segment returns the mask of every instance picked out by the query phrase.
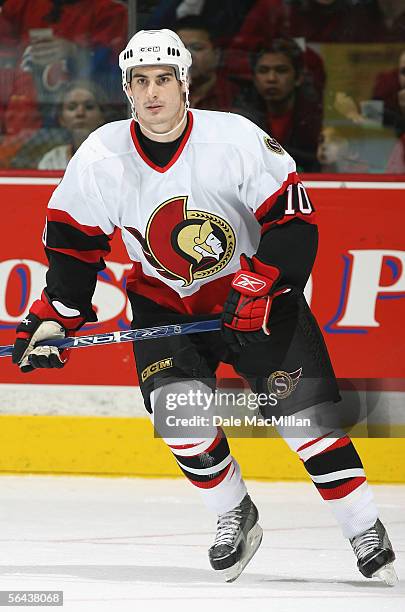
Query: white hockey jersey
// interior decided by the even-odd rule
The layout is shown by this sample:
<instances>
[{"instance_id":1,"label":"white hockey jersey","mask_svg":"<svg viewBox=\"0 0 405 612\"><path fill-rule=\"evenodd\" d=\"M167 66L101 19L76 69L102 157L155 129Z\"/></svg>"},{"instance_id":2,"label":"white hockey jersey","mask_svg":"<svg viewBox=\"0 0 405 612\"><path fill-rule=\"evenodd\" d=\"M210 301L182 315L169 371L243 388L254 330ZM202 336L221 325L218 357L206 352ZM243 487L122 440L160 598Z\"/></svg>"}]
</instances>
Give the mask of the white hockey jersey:
<instances>
[{"instance_id":1,"label":"white hockey jersey","mask_svg":"<svg viewBox=\"0 0 405 612\"><path fill-rule=\"evenodd\" d=\"M116 228L120 229L130 260L135 264L127 282L127 288L172 309L182 312L220 312L232 277L239 268L239 258L242 252L249 256L256 252L262 227L275 222L282 223L292 216L310 214L299 189L299 208L294 209L288 191L290 185L300 185L294 161L277 142L248 120L236 114L191 109L187 129L175 155L165 167L159 167L146 157L137 139L134 121L126 120L106 124L90 135L70 161L63 179L53 194L49 203L47 219L48 228L44 241L48 249L66 254L89 264L97 264L108 252L108 242Z\"/></svg>"}]
</instances>

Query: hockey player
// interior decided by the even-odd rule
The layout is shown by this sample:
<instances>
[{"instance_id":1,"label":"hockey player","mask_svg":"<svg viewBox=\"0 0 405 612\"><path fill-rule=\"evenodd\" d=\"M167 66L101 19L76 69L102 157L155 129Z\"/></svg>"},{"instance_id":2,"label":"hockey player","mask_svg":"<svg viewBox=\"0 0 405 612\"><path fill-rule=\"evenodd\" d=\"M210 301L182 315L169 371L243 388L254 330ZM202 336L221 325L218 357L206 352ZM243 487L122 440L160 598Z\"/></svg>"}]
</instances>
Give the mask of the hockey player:
<instances>
[{"instance_id":1,"label":"hockey player","mask_svg":"<svg viewBox=\"0 0 405 612\"><path fill-rule=\"evenodd\" d=\"M139 380L146 408L155 420L167 390L209 389L219 360L231 363L257 393L268 390L280 375L291 387L279 406L283 414L330 409L339 396L324 340L302 294L318 248L313 206L296 173L295 163L276 141L242 116L211 111L189 110L188 74L192 58L176 34L168 30L137 32L120 55L124 90L131 104L134 119L105 124L90 135L73 157L61 182L49 201L44 243L49 263L45 290L18 327L12 360L25 372L38 368L63 368L68 358L53 346L34 346L40 341L73 335L85 322L98 320L91 304L98 271L102 270L112 234L119 227L133 267L126 286L133 313L133 328L222 316L222 332L157 339L134 347ZM378 575L388 582L395 583L394 553L378 514L359 457L350 439L340 430L326 431L320 428L299 439L281 433L303 462L323 499L327 501L342 530L353 546L361 573L368 577ZM213 569L225 572L226 581L235 580L260 546L262 531L258 523L258 512L250 497L222 430L211 426L202 437L184 440L176 430L172 435L160 432L187 478L198 488L207 507L218 514L216 539L208 554Z\"/></svg>"}]
</instances>

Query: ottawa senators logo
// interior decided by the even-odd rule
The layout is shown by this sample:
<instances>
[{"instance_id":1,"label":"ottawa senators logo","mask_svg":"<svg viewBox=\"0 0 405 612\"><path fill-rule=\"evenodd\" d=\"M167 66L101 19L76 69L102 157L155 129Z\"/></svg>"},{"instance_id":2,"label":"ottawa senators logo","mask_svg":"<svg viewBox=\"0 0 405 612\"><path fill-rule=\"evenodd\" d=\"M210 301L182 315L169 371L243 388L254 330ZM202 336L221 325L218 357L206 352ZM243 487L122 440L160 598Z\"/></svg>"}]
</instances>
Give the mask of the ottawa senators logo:
<instances>
[{"instance_id":1,"label":"ottawa senators logo","mask_svg":"<svg viewBox=\"0 0 405 612\"><path fill-rule=\"evenodd\" d=\"M180 196L166 201L155 210L149 219L144 237L136 228L125 227L140 243L144 254L147 260L157 271L163 277L172 280L182 280L185 286L191 285L195 280L214 275L224 268L229 262L234 252L235 246L235 233L228 223L218 216L204 211L194 210L187 211L187 196Z\"/></svg>"},{"instance_id":2,"label":"ottawa senators logo","mask_svg":"<svg viewBox=\"0 0 405 612\"><path fill-rule=\"evenodd\" d=\"M265 136L264 138L264 142L267 148L271 151L278 154L283 155L284 155L285 151L284 150L281 146L276 140L275 138L269 136Z\"/></svg>"},{"instance_id":3,"label":"ottawa senators logo","mask_svg":"<svg viewBox=\"0 0 405 612\"><path fill-rule=\"evenodd\" d=\"M295 390L302 375L302 366L293 372L277 371L274 372L268 377L267 384L269 392L276 394L278 399L285 399Z\"/></svg>"}]
</instances>

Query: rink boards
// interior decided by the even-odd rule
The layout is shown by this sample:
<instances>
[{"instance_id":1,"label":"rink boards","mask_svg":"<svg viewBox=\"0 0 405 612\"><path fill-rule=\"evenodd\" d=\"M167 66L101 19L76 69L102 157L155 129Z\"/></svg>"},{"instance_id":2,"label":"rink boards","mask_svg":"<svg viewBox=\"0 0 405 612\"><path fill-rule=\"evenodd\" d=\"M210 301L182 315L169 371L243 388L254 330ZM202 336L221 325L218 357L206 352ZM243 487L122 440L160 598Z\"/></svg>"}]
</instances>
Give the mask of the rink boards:
<instances>
[{"instance_id":1,"label":"rink boards","mask_svg":"<svg viewBox=\"0 0 405 612\"><path fill-rule=\"evenodd\" d=\"M405 257L403 233L405 214L403 199L405 183L362 180L317 181L313 177L305 183L318 211L321 237L318 260L305 294L319 321L339 377L372 380L374 390L391 405L401 406L404 389L404 337ZM133 474L144 476L179 476L178 469L161 441L153 438L152 428L144 415L130 350L125 346L81 350L73 357L64 372L39 372L24 378L5 358L0 362L0 471L114 474ZM42 175L37 177L0 177L0 197L3 213L3 235L0 254L0 345L12 342L15 326L42 288L46 267L40 239L47 201L58 180L54 177ZM241 464L247 477L269 479L305 479L304 469L281 440L261 438L253 431L251 439L231 439L231 447ZM106 269L100 276L95 299L100 323L90 329L98 332L127 328L130 316L124 290L124 276L129 267L120 241L116 239ZM371 480L382 482L405 482L403 422L396 417L388 423L386 438L370 439L359 438L357 444ZM90 393L95 409L87 410L83 398ZM220 376L233 376L229 369L223 369Z\"/></svg>"},{"instance_id":2,"label":"rink boards","mask_svg":"<svg viewBox=\"0 0 405 612\"><path fill-rule=\"evenodd\" d=\"M1 447L0 472L9 473L95 474L113 476L170 477L180 477L181 473L166 445L159 439L154 437L152 427L148 419L142 418L47 416L11 416L0 415L0 441ZM240 464L245 478L260 480L307 480L308 476L297 456L291 452L283 440L279 438L233 438L229 440L231 451ZM361 457L370 482L383 483L405 483L404 451L405 447L404 438L354 438L354 443Z\"/></svg>"}]
</instances>

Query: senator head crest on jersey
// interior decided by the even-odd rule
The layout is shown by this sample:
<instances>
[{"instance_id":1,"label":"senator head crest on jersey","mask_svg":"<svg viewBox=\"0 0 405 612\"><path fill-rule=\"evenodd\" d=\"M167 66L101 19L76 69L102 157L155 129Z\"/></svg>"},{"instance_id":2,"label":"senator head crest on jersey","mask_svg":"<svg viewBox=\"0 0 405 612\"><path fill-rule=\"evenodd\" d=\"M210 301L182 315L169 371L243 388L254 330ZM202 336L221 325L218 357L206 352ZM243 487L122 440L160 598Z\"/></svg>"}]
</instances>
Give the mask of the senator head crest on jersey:
<instances>
[{"instance_id":1,"label":"senator head crest on jersey","mask_svg":"<svg viewBox=\"0 0 405 612\"><path fill-rule=\"evenodd\" d=\"M144 237L136 228L125 227L140 243L147 261L154 267L161 276L173 280L183 280L185 286L191 285L195 280L214 275L224 268L229 262L234 252L235 246L235 235L233 230L223 218L205 211L195 210L187 210L188 196L178 196L162 203L153 213L149 219Z\"/></svg>"}]
</instances>

